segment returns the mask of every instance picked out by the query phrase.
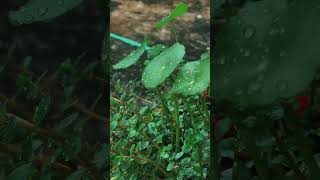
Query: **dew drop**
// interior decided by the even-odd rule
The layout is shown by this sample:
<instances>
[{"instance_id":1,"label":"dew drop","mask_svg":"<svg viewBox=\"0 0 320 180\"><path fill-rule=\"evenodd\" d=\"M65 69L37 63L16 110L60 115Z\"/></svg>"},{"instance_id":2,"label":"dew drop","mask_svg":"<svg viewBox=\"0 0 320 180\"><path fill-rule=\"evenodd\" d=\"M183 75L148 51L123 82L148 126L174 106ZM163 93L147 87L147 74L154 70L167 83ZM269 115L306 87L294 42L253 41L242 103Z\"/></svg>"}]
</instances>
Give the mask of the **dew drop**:
<instances>
[{"instance_id":1,"label":"dew drop","mask_svg":"<svg viewBox=\"0 0 320 180\"><path fill-rule=\"evenodd\" d=\"M246 50L244 53L244 55L245 57L249 57L251 54L250 50Z\"/></svg>"},{"instance_id":2,"label":"dew drop","mask_svg":"<svg viewBox=\"0 0 320 180\"><path fill-rule=\"evenodd\" d=\"M47 14L48 10L48 8L41 8L39 11L39 16L43 16Z\"/></svg>"},{"instance_id":3,"label":"dew drop","mask_svg":"<svg viewBox=\"0 0 320 180\"><path fill-rule=\"evenodd\" d=\"M253 26L249 26L244 29L244 34L245 38L249 39L252 38L255 33L255 28Z\"/></svg>"},{"instance_id":4,"label":"dew drop","mask_svg":"<svg viewBox=\"0 0 320 180\"><path fill-rule=\"evenodd\" d=\"M225 64L225 60L226 62L225 57L224 57L220 59L220 63L221 65Z\"/></svg>"},{"instance_id":5,"label":"dew drop","mask_svg":"<svg viewBox=\"0 0 320 180\"><path fill-rule=\"evenodd\" d=\"M262 87L263 86L259 83L252 83L250 86L250 90L255 91L259 91Z\"/></svg>"},{"instance_id":6,"label":"dew drop","mask_svg":"<svg viewBox=\"0 0 320 180\"><path fill-rule=\"evenodd\" d=\"M243 91L241 90L239 90L234 93L238 96L239 96L243 94Z\"/></svg>"},{"instance_id":7,"label":"dew drop","mask_svg":"<svg viewBox=\"0 0 320 180\"><path fill-rule=\"evenodd\" d=\"M282 51L281 53L280 51L280 57L283 57L286 53L286 51Z\"/></svg>"},{"instance_id":8,"label":"dew drop","mask_svg":"<svg viewBox=\"0 0 320 180\"><path fill-rule=\"evenodd\" d=\"M288 84L284 81L279 80L279 81L276 82L276 84L277 88L281 91L283 91L287 90L288 86Z\"/></svg>"},{"instance_id":9,"label":"dew drop","mask_svg":"<svg viewBox=\"0 0 320 180\"><path fill-rule=\"evenodd\" d=\"M32 21L33 20L33 16L29 15L28 14L25 18L25 22L28 23Z\"/></svg>"},{"instance_id":10,"label":"dew drop","mask_svg":"<svg viewBox=\"0 0 320 180\"><path fill-rule=\"evenodd\" d=\"M229 78L225 76L223 79L223 83L226 84L231 80Z\"/></svg>"},{"instance_id":11,"label":"dew drop","mask_svg":"<svg viewBox=\"0 0 320 180\"><path fill-rule=\"evenodd\" d=\"M276 29L272 29L268 32L270 33L268 34L272 36L277 34L277 30Z\"/></svg>"},{"instance_id":12,"label":"dew drop","mask_svg":"<svg viewBox=\"0 0 320 180\"><path fill-rule=\"evenodd\" d=\"M268 67L268 61L266 60L264 60L258 64L256 68L257 71L260 72L264 70Z\"/></svg>"},{"instance_id":13,"label":"dew drop","mask_svg":"<svg viewBox=\"0 0 320 180\"><path fill-rule=\"evenodd\" d=\"M61 5L59 6L63 5L64 1L65 0L59 0L58 3L58 5Z\"/></svg>"},{"instance_id":14,"label":"dew drop","mask_svg":"<svg viewBox=\"0 0 320 180\"><path fill-rule=\"evenodd\" d=\"M285 28L282 27L280 30L280 34L284 34L285 32Z\"/></svg>"}]
</instances>

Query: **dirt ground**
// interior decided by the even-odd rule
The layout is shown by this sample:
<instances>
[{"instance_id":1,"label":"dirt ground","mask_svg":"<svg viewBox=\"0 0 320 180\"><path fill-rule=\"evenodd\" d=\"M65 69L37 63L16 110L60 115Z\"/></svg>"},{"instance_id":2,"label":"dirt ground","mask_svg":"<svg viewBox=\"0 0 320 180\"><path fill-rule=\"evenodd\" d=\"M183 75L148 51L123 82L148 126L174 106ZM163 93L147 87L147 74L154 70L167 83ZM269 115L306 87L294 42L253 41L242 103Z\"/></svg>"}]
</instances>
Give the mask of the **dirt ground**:
<instances>
[{"instance_id":1,"label":"dirt ground","mask_svg":"<svg viewBox=\"0 0 320 180\"><path fill-rule=\"evenodd\" d=\"M139 42L142 42L145 35L150 35L152 44L161 43L167 45L172 44L175 40L170 30L170 26L166 26L158 30L153 27L157 22L168 15L175 7L178 3L183 2L188 4L189 9L187 13L174 21L175 27L178 34L178 41L186 46L186 60L197 60L203 52L209 49L210 45L210 0L184 0L186 1L171 0L111 0L111 16L110 31L113 33L130 38ZM111 64L114 64L120 60L135 48L118 41L111 39ZM115 75L117 77L126 81L136 79L138 74L139 78L143 69L142 61L134 66L122 71L111 71L111 76Z\"/></svg>"}]
</instances>

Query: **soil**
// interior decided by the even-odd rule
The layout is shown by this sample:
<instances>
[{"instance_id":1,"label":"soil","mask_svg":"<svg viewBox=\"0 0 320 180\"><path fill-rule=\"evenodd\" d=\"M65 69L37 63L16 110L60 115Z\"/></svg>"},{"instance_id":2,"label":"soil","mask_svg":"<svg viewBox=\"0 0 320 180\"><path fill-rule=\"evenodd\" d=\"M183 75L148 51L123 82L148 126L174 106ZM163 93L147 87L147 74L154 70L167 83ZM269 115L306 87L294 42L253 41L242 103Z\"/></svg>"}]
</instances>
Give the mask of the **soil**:
<instances>
[{"instance_id":1,"label":"soil","mask_svg":"<svg viewBox=\"0 0 320 180\"><path fill-rule=\"evenodd\" d=\"M153 26L164 17L170 14L170 13L180 1L176 0L125 0L111 0L111 17L110 30L111 32L137 41L142 42L145 35L150 36L152 44L162 43L169 46L176 40L170 30L170 26L166 26L157 31ZM198 60L201 54L210 48L210 0L185 0L183 2L188 4L189 9L187 13L174 21L174 25L178 34L178 39L186 48L185 60ZM111 65L116 63L136 48L123 43L117 40L111 39ZM117 71L111 70L111 76L119 77L121 79L125 81L139 79L144 66L142 61L139 63L125 70Z\"/></svg>"}]
</instances>

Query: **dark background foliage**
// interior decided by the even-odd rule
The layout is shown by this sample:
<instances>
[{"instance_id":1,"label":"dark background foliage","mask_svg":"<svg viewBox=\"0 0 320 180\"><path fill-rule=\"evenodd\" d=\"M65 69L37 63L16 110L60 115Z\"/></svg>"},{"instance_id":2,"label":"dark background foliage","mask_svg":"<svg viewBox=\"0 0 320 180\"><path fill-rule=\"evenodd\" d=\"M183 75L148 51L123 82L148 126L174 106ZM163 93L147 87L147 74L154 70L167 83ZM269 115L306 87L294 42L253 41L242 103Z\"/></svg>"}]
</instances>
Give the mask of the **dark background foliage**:
<instances>
[{"instance_id":1,"label":"dark background foliage","mask_svg":"<svg viewBox=\"0 0 320 180\"><path fill-rule=\"evenodd\" d=\"M75 8L62 15L47 22L40 22L19 26L13 26L8 19L8 11L16 10L28 1L23 0L18 1L1 1L0 12L0 105L2 110L0 114L0 153L0 177L17 178L17 175L31 171L30 176L37 178L60 179L66 177L77 179L81 178L100 179L108 177L107 158L109 136L108 131L108 77L102 64L101 57L103 40L109 28L108 15L108 3L101 1L85 1Z\"/></svg>"}]
</instances>

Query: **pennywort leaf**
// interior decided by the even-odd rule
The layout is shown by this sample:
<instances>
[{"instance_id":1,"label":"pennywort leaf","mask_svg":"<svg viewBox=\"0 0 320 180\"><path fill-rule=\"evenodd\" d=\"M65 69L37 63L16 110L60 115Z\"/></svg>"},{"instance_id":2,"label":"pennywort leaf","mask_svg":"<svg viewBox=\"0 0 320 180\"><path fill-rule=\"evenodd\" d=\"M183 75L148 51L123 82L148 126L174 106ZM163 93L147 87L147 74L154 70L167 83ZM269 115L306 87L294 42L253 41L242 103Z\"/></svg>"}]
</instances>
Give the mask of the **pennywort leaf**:
<instances>
[{"instance_id":1,"label":"pennywort leaf","mask_svg":"<svg viewBox=\"0 0 320 180\"><path fill-rule=\"evenodd\" d=\"M185 53L185 47L179 43L176 43L161 53L153 59L148 64L144 71L142 75L142 82L145 87L150 88L154 88L164 82L166 78L170 76L170 75L176 68L183 59L182 59Z\"/></svg>"},{"instance_id":2,"label":"pennywort leaf","mask_svg":"<svg viewBox=\"0 0 320 180\"><path fill-rule=\"evenodd\" d=\"M207 89L210 83L210 57L204 56L205 58L201 60L197 61L191 62L186 63L178 74L176 81L171 90L171 93L177 93L185 95L192 95L200 93Z\"/></svg>"},{"instance_id":3,"label":"pennywort leaf","mask_svg":"<svg viewBox=\"0 0 320 180\"><path fill-rule=\"evenodd\" d=\"M170 15L164 18L155 25L155 29L156 28L158 29L174 20L175 19L179 16L183 15L184 14L188 11L188 6L184 3L180 3L180 5L179 3L173 11L172 11Z\"/></svg>"},{"instance_id":4,"label":"pennywort leaf","mask_svg":"<svg viewBox=\"0 0 320 180\"><path fill-rule=\"evenodd\" d=\"M143 54L145 50L145 46L143 45L141 46L137 49L121 60L121 61L114 65L113 66L114 69L123 69L128 67L136 63L140 58Z\"/></svg>"}]
</instances>

